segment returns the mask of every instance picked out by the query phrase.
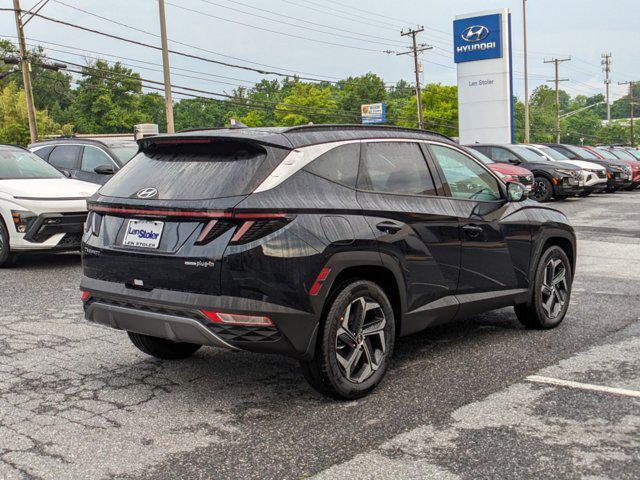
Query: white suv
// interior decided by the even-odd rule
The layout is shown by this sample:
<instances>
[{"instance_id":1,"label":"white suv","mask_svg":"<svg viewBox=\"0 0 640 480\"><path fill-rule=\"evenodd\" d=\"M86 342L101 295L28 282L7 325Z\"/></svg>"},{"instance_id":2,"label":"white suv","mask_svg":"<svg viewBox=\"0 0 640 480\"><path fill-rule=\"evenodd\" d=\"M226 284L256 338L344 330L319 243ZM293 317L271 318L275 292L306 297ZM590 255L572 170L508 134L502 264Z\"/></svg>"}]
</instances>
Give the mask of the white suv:
<instances>
[{"instance_id":1,"label":"white suv","mask_svg":"<svg viewBox=\"0 0 640 480\"><path fill-rule=\"evenodd\" d=\"M556 150L548 146L535 144L522 145L533 151L542 157L548 160L571 164L576 166L582 169L582 173L585 189L579 196L587 196L593 193L598 193L604 191L607 187L607 173L606 168L598 164L581 160L572 160Z\"/></svg>"},{"instance_id":2,"label":"white suv","mask_svg":"<svg viewBox=\"0 0 640 480\"><path fill-rule=\"evenodd\" d=\"M95 193L100 186L68 178L36 155L20 147L0 145L0 265L5 264L14 253L50 250L66 250L79 249L81 237L87 214L86 200Z\"/></svg>"}]
</instances>

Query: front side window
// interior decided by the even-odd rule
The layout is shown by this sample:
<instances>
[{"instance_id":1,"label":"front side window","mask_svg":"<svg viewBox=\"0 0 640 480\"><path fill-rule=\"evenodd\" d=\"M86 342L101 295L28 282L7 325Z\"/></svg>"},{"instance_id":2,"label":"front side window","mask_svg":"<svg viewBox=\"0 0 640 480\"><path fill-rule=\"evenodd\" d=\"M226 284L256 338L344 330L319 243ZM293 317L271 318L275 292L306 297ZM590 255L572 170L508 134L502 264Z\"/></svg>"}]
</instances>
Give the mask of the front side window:
<instances>
[{"instance_id":1,"label":"front side window","mask_svg":"<svg viewBox=\"0 0 640 480\"><path fill-rule=\"evenodd\" d=\"M320 156L311 162L304 170L331 181L353 188L355 188L358 171L358 167L360 154L360 143L354 143L336 147Z\"/></svg>"},{"instance_id":2,"label":"front side window","mask_svg":"<svg viewBox=\"0 0 640 480\"><path fill-rule=\"evenodd\" d=\"M510 160L516 158L516 156L505 148L495 147L490 147L490 155L491 159L497 162L501 162L506 163Z\"/></svg>"},{"instance_id":3,"label":"front side window","mask_svg":"<svg viewBox=\"0 0 640 480\"><path fill-rule=\"evenodd\" d=\"M430 146L436 160L440 166L443 172L450 189L452 197L462 199L484 201L496 201L502 198L498 180L483 167L475 161L458 151L448 147L437 145Z\"/></svg>"},{"instance_id":4,"label":"front side window","mask_svg":"<svg viewBox=\"0 0 640 480\"><path fill-rule=\"evenodd\" d=\"M57 168L62 169L76 169L76 163L81 147L76 145L63 145L61 146L56 146L49 156L49 163L50 163Z\"/></svg>"},{"instance_id":5,"label":"front side window","mask_svg":"<svg viewBox=\"0 0 640 480\"><path fill-rule=\"evenodd\" d=\"M542 157L537 153L526 147L515 145L511 147L512 151L516 153L525 160L529 162L536 162L545 161L544 157Z\"/></svg>"},{"instance_id":6,"label":"front side window","mask_svg":"<svg viewBox=\"0 0 640 480\"><path fill-rule=\"evenodd\" d=\"M90 146L85 146L82 156L82 164L81 169L86 172L94 172L96 167L106 165L111 166L115 168L112 159L102 150L98 148Z\"/></svg>"},{"instance_id":7,"label":"front side window","mask_svg":"<svg viewBox=\"0 0 640 480\"><path fill-rule=\"evenodd\" d=\"M37 179L60 178L65 178L60 172L33 153L16 148L0 149L0 180L13 179Z\"/></svg>"},{"instance_id":8,"label":"front side window","mask_svg":"<svg viewBox=\"0 0 640 480\"><path fill-rule=\"evenodd\" d=\"M372 191L380 193L390 193L410 195L435 195L435 186L420 147L417 143L405 142L371 142L363 145L364 153L358 177L358 189Z\"/></svg>"}]
</instances>

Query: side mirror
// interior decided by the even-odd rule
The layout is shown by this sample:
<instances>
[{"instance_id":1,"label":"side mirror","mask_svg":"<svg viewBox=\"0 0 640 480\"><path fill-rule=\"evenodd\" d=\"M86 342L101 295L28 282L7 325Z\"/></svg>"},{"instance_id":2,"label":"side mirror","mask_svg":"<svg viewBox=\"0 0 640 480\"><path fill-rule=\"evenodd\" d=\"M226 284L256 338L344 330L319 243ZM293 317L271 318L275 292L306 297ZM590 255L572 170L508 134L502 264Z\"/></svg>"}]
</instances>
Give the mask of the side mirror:
<instances>
[{"instance_id":1,"label":"side mirror","mask_svg":"<svg viewBox=\"0 0 640 480\"><path fill-rule=\"evenodd\" d=\"M528 193L526 188L523 184L515 182L507 182L507 196L509 202L520 202L526 200L528 197Z\"/></svg>"},{"instance_id":2,"label":"side mirror","mask_svg":"<svg viewBox=\"0 0 640 480\"><path fill-rule=\"evenodd\" d=\"M115 173L115 169L112 165L104 164L105 165L100 165L96 167L95 167L94 171L95 173L107 175L111 175Z\"/></svg>"},{"instance_id":3,"label":"side mirror","mask_svg":"<svg viewBox=\"0 0 640 480\"><path fill-rule=\"evenodd\" d=\"M518 165L522 163L520 160L514 157L515 158L512 158L508 159L509 163L516 165Z\"/></svg>"},{"instance_id":4,"label":"side mirror","mask_svg":"<svg viewBox=\"0 0 640 480\"><path fill-rule=\"evenodd\" d=\"M65 177L70 178L72 177L71 173L67 170L63 170L65 169L59 171L65 176Z\"/></svg>"}]
</instances>

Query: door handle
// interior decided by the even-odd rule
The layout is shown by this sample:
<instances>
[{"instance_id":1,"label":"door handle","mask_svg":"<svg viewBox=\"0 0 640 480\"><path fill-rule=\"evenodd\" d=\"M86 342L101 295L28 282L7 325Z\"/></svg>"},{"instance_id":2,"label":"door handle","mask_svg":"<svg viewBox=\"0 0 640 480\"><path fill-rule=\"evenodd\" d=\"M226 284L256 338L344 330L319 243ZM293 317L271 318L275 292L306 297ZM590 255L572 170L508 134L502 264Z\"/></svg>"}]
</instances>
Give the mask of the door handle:
<instances>
[{"instance_id":1,"label":"door handle","mask_svg":"<svg viewBox=\"0 0 640 480\"><path fill-rule=\"evenodd\" d=\"M474 225L466 225L462 227L462 229L465 233L468 236L472 238L478 237L483 231L482 227L481 227Z\"/></svg>"},{"instance_id":2,"label":"door handle","mask_svg":"<svg viewBox=\"0 0 640 480\"><path fill-rule=\"evenodd\" d=\"M398 224L397 223L388 221L389 222L382 222L376 225L376 228L380 231L391 234L395 234L396 233L402 229L402 225Z\"/></svg>"}]
</instances>

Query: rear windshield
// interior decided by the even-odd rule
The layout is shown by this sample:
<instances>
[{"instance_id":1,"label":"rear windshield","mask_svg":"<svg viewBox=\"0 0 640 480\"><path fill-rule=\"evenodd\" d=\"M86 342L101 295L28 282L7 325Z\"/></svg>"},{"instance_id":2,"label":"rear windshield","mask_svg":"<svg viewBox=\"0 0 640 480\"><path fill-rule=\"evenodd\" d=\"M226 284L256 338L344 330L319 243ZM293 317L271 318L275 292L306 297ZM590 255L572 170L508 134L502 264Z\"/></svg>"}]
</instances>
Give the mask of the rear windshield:
<instances>
[{"instance_id":1,"label":"rear windshield","mask_svg":"<svg viewBox=\"0 0 640 480\"><path fill-rule=\"evenodd\" d=\"M199 200L226 197L251 193L255 188L259 180L266 175L260 173L260 168L267 155L265 149L243 142L218 140L214 143L162 144L151 145L146 151L138 154L119 171L100 191L101 195L126 198L134 197L137 192L145 188L154 188L158 190L157 199L172 200Z\"/></svg>"}]
</instances>

